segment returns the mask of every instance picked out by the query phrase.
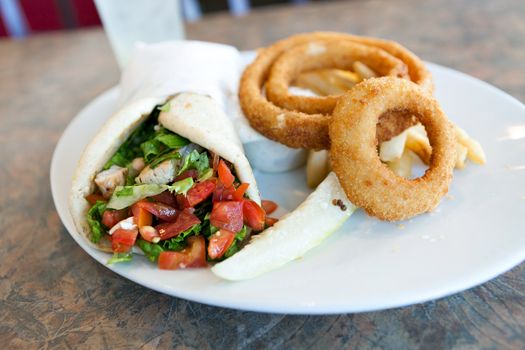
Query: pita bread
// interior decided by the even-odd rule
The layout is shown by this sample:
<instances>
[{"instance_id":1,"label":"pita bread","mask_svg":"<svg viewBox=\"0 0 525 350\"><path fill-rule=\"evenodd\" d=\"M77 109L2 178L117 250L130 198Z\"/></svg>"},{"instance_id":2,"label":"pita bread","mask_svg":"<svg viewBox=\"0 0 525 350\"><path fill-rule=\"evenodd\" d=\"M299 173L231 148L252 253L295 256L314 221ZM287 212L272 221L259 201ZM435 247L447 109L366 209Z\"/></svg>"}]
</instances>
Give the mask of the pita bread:
<instances>
[{"instance_id":1,"label":"pita bread","mask_svg":"<svg viewBox=\"0 0 525 350\"><path fill-rule=\"evenodd\" d=\"M167 112L160 112L159 121L164 127L217 154L233 164L239 181L251 184L246 192L249 198L260 204L260 197L252 169L243 151L242 145L229 119L215 101L207 96L191 93L181 93L169 98L146 98L138 100L126 106L113 115L102 127L85 149L79 161L72 183L69 201L70 212L77 229L94 247L106 251L111 251L110 243L104 239L98 244L93 244L90 239L91 231L86 218L87 212L90 206L85 197L95 190L94 177L101 171L106 163L135 129L148 117L155 106L164 104L166 100L170 100L170 107Z\"/></svg>"}]
</instances>

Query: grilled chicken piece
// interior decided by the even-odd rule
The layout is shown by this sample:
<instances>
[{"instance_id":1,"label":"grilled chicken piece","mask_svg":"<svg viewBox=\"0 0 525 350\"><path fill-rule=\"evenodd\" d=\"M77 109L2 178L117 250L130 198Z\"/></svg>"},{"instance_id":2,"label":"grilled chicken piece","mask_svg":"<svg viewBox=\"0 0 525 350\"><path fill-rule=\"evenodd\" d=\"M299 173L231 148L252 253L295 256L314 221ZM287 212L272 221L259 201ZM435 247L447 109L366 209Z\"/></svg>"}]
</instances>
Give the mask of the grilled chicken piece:
<instances>
[{"instance_id":1,"label":"grilled chicken piece","mask_svg":"<svg viewBox=\"0 0 525 350\"><path fill-rule=\"evenodd\" d=\"M146 165L145 164L144 158L140 157L138 157L134 159L133 160L128 167L128 175L133 178L139 175L140 172L144 169Z\"/></svg>"},{"instance_id":2,"label":"grilled chicken piece","mask_svg":"<svg viewBox=\"0 0 525 350\"><path fill-rule=\"evenodd\" d=\"M176 175L182 164L181 159L168 159L159 164L152 169L149 165L143 169L135 180L137 183L146 184L166 184L171 182L175 179Z\"/></svg>"},{"instance_id":3,"label":"grilled chicken piece","mask_svg":"<svg viewBox=\"0 0 525 350\"><path fill-rule=\"evenodd\" d=\"M115 165L113 165L108 169L101 172L97 174L94 181L99 188L104 198L110 198L114 191L117 186L121 186L125 185L128 169Z\"/></svg>"}]
</instances>

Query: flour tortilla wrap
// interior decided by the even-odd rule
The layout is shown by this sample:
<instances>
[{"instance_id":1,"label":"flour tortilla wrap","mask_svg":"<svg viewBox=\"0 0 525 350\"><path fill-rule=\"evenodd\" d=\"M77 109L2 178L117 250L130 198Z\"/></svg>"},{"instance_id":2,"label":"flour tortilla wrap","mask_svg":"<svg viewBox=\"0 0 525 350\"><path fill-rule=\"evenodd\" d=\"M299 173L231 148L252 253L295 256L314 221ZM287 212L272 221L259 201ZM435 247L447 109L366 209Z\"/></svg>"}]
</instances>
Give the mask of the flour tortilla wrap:
<instances>
[{"instance_id":1,"label":"flour tortilla wrap","mask_svg":"<svg viewBox=\"0 0 525 350\"><path fill-rule=\"evenodd\" d=\"M90 206L85 197L95 190L94 178L103 168L106 163L115 153L123 142L128 138L135 128L145 121L155 107L169 100L171 106L159 114L159 121L164 127L215 153L233 164L238 178L241 182L249 184L247 194L249 198L260 204L260 197L253 172L248 161L243 152L242 145L229 119L215 101L208 96L191 93L181 93L169 98L144 98L131 103L117 112L105 123L97 134L85 149L80 159L73 179L69 202L70 212L79 233L83 236L94 246L99 249L110 252L111 248L110 243L107 239L101 239L98 244L93 244L90 239L91 231L86 218Z\"/></svg>"}]
</instances>

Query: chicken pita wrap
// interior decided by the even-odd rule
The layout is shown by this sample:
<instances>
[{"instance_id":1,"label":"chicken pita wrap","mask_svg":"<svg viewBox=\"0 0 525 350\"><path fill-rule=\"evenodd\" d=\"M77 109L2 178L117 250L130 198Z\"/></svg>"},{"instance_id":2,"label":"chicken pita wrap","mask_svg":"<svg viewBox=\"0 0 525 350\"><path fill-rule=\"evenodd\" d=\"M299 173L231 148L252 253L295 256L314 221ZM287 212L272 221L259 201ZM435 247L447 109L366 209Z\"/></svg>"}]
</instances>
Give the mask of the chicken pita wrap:
<instances>
[{"instance_id":1,"label":"chicken pita wrap","mask_svg":"<svg viewBox=\"0 0 525 350\"><path fill-rule=\"evenodd\" d=\"M132 260L132 250L143 252L150 260L158 262L160 268L169 269L206 266L208 261L219 261L236 253L249 239L251 232L259 232L265 228L265 213L261 206L259 194L252 170L243 152L242 145L230 121L219 106L210 97L192 93L181 93L169 98L145 98L127 105L108 120L84 151L74 176L70 196L70 211L78 231L96 248L114 253L109 263Z\"/></svg>"}]
</instances>

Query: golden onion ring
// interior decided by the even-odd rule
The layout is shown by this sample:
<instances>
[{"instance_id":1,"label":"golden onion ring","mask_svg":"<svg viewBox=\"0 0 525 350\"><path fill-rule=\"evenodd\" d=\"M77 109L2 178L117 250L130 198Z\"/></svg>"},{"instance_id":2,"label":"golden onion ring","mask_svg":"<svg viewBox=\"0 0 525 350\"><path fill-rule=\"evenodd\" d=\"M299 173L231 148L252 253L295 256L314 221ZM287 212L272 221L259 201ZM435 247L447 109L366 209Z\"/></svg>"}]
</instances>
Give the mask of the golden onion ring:
<instances>
[{"instance_id":1,"label":"golden onion ring","mask_svg":"<svg viewBox=\"0 0 525 350\"><path fill-rule=\"evenodd\" d=\"M333 168L349 200L356 205L363 208L368 214L390 221L403 220L434 209L448 190L456 160L455 136L453 127L435 99L411 82L406 80L387 77L368 79L358 84L340 98L335 109L330 127L331 148L330 153ZM421 178L407 179L396 175L381 162L377 151L376 126L378 116L389 110L405 110L416 116L426 129L432 149L429 168Z\"/></svg>"},{"instance_id":2,"label":"golden onion ring","mask_svg":"<svg viewBox=\"0 0 525 350\"><path fill-rule=\"evenodd\" d=\"M262 92L263 87L273 64L279 55L295 46L314 40L347 40L382 49L393 56L398 58L407 65L410 79L421 86L424 90L431 92L433 88L432 79L430 73L419 58L401 45L391 41L332 32L315 32L295 35L277 42L270 46L261 50L255 60L245 70L241 78L239 89L239 98L241 107L251 126L267 137L293 148L328 149L330 145L328 134L328 125L331 117L320 113L310 114L287 110L277 106L269 101ZM382 127L380 122L378 128Z\"/></svg>"},{"instance_id":3,"label":"golden onion ring","mask_svg":"<svg viewBox=\"0 0 525 350\"><path fill-rule=\"evenodd\" d=\"M318 96L302 96L291 94L288 90L291 83L298 77L301 72L325 68L336 68L344 70L352 70L355 61L364 63L375 72L381 76L391 76L402 78L408 78L407 66L400 60L387 53L383 50L349 41L324 41L314 41L296 46L280 55L272 66L268 79L265 86L268 100L280 107L290 110L294 110L310 114L331 114L340 95Z\"/></svg>"}]
</instances>

